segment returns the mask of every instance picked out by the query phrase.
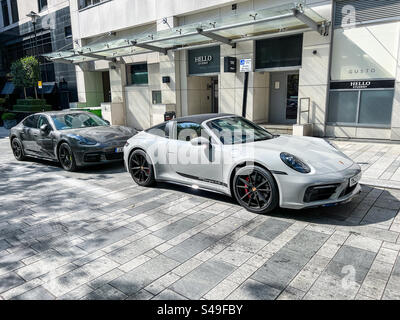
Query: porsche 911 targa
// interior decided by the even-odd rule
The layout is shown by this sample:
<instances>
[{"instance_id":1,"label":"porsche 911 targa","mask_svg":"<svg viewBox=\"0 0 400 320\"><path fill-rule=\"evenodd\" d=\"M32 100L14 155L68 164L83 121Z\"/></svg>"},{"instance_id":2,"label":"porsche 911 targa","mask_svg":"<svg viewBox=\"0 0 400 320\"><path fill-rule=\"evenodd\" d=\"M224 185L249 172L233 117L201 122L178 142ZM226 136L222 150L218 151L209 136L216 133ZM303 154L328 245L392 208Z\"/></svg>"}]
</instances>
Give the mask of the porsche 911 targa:
<instances>
[{"instance_id":1,"label":"porsche 911 targa","mask_svg":"<svg viewBox=\"0 0 400 320\"><path fill-rule=\"evenodd\" d=\"M361 175L360 167L326 140L320 138L310 137L281 136L273 135L263 128L240 116L225 114L204 114L173 119L139 133L129 139L124 149L125 166L136 183L142 186L150 186L159 180L222 193L234 197L243 207L252 212L261 213L269 212L278 206L293 209L322 206L330 206L350 201L361 189L359 182Z\"/></svg>"}]
</instances>

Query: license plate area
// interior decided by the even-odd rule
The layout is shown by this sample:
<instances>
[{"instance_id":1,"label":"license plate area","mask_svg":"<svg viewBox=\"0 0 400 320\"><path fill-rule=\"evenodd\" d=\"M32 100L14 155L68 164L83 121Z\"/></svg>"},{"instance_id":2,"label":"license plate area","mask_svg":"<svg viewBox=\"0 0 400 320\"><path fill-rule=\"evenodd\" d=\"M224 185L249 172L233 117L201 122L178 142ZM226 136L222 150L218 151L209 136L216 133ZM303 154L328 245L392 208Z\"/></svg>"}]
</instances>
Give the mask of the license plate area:
<instances>
[{"instance_id":1,"label":"license plate area","mask_svg":"<svg viewBox=\"0 0 400 320\"><path fill-rule=\"evenodd\" d=\"M358 174L354 176L349 179L349 187L353 187L355 185L360 181L361 177L361 172L359 173Z\"/></svg>"},{"instance_id":2,"label":"license plate area","mask_svg":"<svg viewBox=\"0 0 400 320\"><path fill-rule=\"evenodd\" d=\"M122 153L124 148L122 147L118 147L120 148L115 148L114 151L116 153Z\"/></svg>"}]
</instances>

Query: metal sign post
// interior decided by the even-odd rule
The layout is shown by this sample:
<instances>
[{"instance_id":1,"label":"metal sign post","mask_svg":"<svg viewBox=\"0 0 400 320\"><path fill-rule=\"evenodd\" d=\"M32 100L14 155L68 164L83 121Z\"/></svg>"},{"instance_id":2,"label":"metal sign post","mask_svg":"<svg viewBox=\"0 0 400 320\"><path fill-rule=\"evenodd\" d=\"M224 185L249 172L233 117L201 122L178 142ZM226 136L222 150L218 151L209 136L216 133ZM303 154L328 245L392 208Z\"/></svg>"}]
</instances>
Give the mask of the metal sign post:
<instances>
[{"instance_id":1,"label":"metal sign post","mask_svg":"<svg viewBox=\"0 0 400 320\"><path fill-rule=\"evenodd\" d=\"M253 71L252 70L252 63L251 59L241 59L240 62L240 72L244 72L245 73L244 86L243 97L242 112L242 116L246 118L247 100L248 84L249 72Z\"/></svg>"}]
</instances>

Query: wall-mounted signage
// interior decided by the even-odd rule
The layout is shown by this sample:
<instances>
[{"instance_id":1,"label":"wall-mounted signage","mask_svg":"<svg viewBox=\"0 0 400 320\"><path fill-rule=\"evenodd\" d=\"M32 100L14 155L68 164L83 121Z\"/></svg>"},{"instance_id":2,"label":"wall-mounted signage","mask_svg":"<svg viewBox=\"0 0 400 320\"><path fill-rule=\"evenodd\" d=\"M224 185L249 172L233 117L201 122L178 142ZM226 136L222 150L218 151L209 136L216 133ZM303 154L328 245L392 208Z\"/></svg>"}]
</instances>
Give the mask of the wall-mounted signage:
<instances>
[{"instance_id":1,"label":"wall-mounted signage","mask_svg":"<svg viewBox=\"0 0 400 320\"><path fill-rule=\"evenodd\" d=\"M237 67L237 61L236 57L231 57L228 56L224 57L224 72L236 73Z\"/></svg>"},{"instance_id":2,"label":"wall-mounted signage","mask_svg":"<svg viewBox=\"0 0 400 320\"><path fill-rule=\"evenodd\" d=\"M209 47L197 49L189 50L188 51L189 74L192 75L199 74L216 73L220 73L220 46L216 46L214 47Z\"/></svg>"},{"instance_id":3,"label":"wall-mounted signage","mask_svg":"<svg viewBox=\"0 0 400 320\"><path fill-rule=\"evenodd\" d=\"M240 72L251 72L252 70L252 60L250 59L241 59L240 62Z\"/></svg>"},{"instance_id":4,"label":"wall-mounted signage","mask_svg":"<svg viewBox=\"0 0 400 320\"><path fill-rule=\"evenodd\" d=\"M357 90L364 89L385 88L394 88L395 84L395 80L377 80L371 81L373 80L360 81L356 80L354 81L347 81L335 82L331 82L330 87L330 89L353 89Z\"/></svg>"}]
</instances>

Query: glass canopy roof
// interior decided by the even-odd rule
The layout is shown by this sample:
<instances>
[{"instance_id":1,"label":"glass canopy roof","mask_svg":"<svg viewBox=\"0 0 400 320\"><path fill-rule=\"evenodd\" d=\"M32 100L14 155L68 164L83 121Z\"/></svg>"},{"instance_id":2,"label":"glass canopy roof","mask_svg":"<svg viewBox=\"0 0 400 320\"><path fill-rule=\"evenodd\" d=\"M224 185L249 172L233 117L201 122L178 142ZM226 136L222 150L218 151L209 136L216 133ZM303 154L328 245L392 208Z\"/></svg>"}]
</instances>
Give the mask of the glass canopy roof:
<instances>
[{"instance_id":1,"label":"glass canopy roof","mask_svg":"<svg viewBox=\"0 0 400 320\"><path fill-rule=\"evenodd\" d=\"M73 50L55 52L42 55L51 60L59 62L77 63L114 58L154 51L166 53L167 50L196 45L221 42L234 44L235 40L287 30L297 29L309 26L316 27L326 23L325 19L304 4L304 0L296 3L292 3L264 9L212 19L192 24L184 25L152 33L133 34L121 37L112 36Z\"/></svg>"}]
</instances>

